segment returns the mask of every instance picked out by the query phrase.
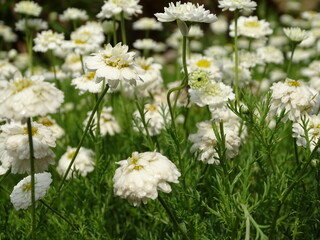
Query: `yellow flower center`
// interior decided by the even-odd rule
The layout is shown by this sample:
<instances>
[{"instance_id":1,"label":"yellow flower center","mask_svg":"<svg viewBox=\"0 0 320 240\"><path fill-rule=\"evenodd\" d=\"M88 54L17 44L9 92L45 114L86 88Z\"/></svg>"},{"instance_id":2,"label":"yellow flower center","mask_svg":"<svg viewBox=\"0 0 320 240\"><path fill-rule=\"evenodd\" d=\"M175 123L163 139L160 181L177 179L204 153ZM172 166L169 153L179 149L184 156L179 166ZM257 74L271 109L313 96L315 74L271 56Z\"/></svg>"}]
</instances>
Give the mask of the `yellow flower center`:
<instances>
[{"instance_id":1,"label":"yellow flower center","mask_svg":"<svg viewBox=\"0 0 320 240\"><path fill-rule=\"evenodd\" d=\"M141 165L137 165L138 159L137 159L133 157L130 158L131 162L130 164L135 165L133 168L133 170L139 170L145 167Z\"/></svg>"},{"instance_id":2,"label":"yellow flower center","mask_svg":"<svg viewBox=\"0 0 320 240\"><path fill-rule=\"evenodd\" d=\"M31 189L31 182L29 182L27 183L22 186L22 190L25 192L32 190Z\"/></svg>"},{"instance_id":3,"label":"yellow flower center","mask_svg":"<svg viewBox=\"0 0 320 240\"><path fill-rule=\"evenodd\" d=\"M296 87L300 87L301 85L298 81L290 80L292 81L288 81L288 85L291 86Z\"/></svg>"},{"instance_id":4,"label":"yellow flower center","mask_svg":"<svg viewBox=\"0 0 320 240\"><path fill-rule=\"evenodd\" d=\"M141 68L145 70L146 71L150 69L150 66L146 64L141 64L141 66L140 64Z\"/></svg>"},{"instance_id":5,"label":"yellow flower center","mask_svg":"<svg viewBox=\"0 0 320 240\"><path fill-rule=\"evenodd\" d=\"M73 159L74 155L75 155L75 151L73 151L67 155L67 158L72 159Z\"/></svg>"},{"instance_id":6,"label":"yellow flower center","mask_svg":"<svg viewBox=\"0 0 320 240\"><path fill-rule=\"evenodd\" d=\"M48 118L47 117L43 117L39 119L38 122L43 125L49 127L54 125L52 121Z\"/></svg>"},{"instance_id":7,"label":"yellow flower center","mask_svg":"<svg viewBox=\"0 0 320 240\"><path fill-rule=\"evenodd\" d=\"M39 128L33 127L32 128L31 133L32 131L32 136L33 136L37 133L38 129ZM28 133L28 128L26 127L24 127L23 134L27 135Z\"/></svg>"},{"instance_id":8,"label":"yellow flower center","mask_svg":"<svg viewBox=\"0 0 320 240\"><path fill-rule=\"evenodd\" d=\"M205 68L209 68L211 64L210 63L209 61L205 59L202 59L200 60L195 64L199 67Z\"/></svg>"},{"instance_id":9,"label":"yellow flower center","mask_svg":"<svg viewBox=\"0 0 320 240\"><path fill-rule=\"evenodd\" d=\"M13 82L14 92L14 94L18 93L32 85L32 81L29 79L27 79L23 78L23 79L16 81Z\"/></svg>"},{"instance_id":10,"label":"yellow flower center","mask_svg":"<svg viewBox=\"0 0 320 240\"><path fill-rule=\"evenodd\" d=\"M247 27L252 28L256 28L260 27L260 23L257 21L248 21L244 23L244 26Z\"/></svg>"},{"instance_id":11,"label":"yellow flower center","mask_svg":"<svg viewBox=\"0 0 320 240\"><path fill-rule=\"evenodd\" d=\"M96 72L90 72L86 74L86 77L88 80L92 80L95 76Z\"/></svg>"},{"instance_id":12,"label":"yellow flower center","mask_svg":"<svg viewBox=\"0 0 320 240\"><path fill-rule=\"evenodd\" d=\"M78 44L85 44L87 42L85 41L79 40L75 40L75 43Z\"/></svg>"},{"instance_id":13,"label":"yellow flower center","mask_svg":"<svg viewBox=\"0 0 320 240\"><path fill-rule=\"evenodd\" d=\"M120 69L124 68L129 66L129 64L125 63L120 64L120 60L121 60L118 56L115 61L111 61L106 63L108 65L112 67L114 67Z\"/></svg>"},{"instance_id":14,"label":"yellow flower center","mask_svg":"<svg viewBox=\"0 0 320 240\"><path fill-rule=\"evenodd\" d=\"M157 111L157 107L155 105L151 105L145 108L149 111L153 111L153 112Z\"/></svg>"}]
</instances>

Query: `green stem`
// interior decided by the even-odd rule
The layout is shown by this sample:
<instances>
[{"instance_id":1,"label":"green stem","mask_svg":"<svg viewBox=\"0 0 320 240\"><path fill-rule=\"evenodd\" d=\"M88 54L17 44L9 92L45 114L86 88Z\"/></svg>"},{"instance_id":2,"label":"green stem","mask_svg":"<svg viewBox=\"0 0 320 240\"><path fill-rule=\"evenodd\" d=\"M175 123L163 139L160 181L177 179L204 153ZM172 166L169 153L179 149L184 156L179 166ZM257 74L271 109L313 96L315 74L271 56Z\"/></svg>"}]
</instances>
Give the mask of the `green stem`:
<instances>
[{"instance_id":1,"label":"green stem","mask_svg":"<svg viewBox=\"0 0 320 240\"><path fill-rule=\"evenodd\" d=\"M120 15L121 15L121 20L120 25L121 23L121 29L122 43L126 45L127 43L126 36L125 23L124 16L124 12L122 11Z\"/></svg>"},{"instance_id":2,"label":"green stem","mask_svg":"<svg viewBox=\"0 0 320 240\"><path fill-rule=\"evenodd\" d=\"M100 118L101 114L101 110L100 106L99 106L96 113L97 114L96 121L95 138L95 147L96 161L97 165L100 158L101 151L101 142L102 144L101 137ZM99 99L99 95L97 94L95 94L95 104L97 104Z\"/></svg>"},{"instance_id":3,"label":"green stem","mask_svg":"<svg viewBox=\"0 0 320 240\"><path fill-rule=\"evenodd\" d=\"M291 70L292 63L295 49L297 45L298 44L296 44L292 42L291 45L291 54L288 65L287 70L287 77L289 77Z\"/></svg>"},{"instance_id":4,"label":"green stem","mask_svg":"<svg viewBox=\"0 0 320 240\"><path fill-rule=\"evenodd\" d=\"M32 40L33 41L32 35L33 35L31 30L28 29L27 23L27 19L25 19L26 27L26 42L28 54L29 60L29 69L32 76L33 72L33 53L32 48L33 44Z\"/></svg>"},{"instance_id":5,"label":"green stem","mask_svg":"<svg viewBox=\"0 0 320 240\"><path fill-rule=\"evenodd\" d=\"M238 70L239 65L239 61L238 44L238 17L239 13L238 10L235 10L234 13L235 31L234 41L235 59L235 87L236 103L239 103L239 68Z\"/></svg>"},{"instance_id":6,"label":"green stem","mask_svg":"<svg viewBox=\"0 0 320 240\"><path fill-rule=\"evenodd\" d=\"M183 235L185 239L190 239L186 232L181 228L175 216L171 210L168 206L164 199L159 195L158 198L161 204L166 211L172 221L173 222L175 226L178 230Z\"/></svg>"},{"instance_id":7,"label":"green stem","mask_svg":"<svg viewBox=\"0 0 320 240\"><path fill-rule=\"evenodd\" d=\"M76 158L79 152L81 147L83 144L85 138L88 133L91 124L95 114L98 109L99 105L103 99L109 88L109 87L107 84L104 90L97 101L95 105L89 118L86 126L76 150L70 163L59 187L57 193L59 194L67 177Z\"/></svg>"},{"instance_id":8,"label":"green stem","mask_svg":"<svg viewBox=\"0 0 320 240\"><path fill-rule=\"evenodd\" d=\"M30 159L30 165L31 185L31 204L32 202L31 209L32 226L31 230L32 240L36 239L36 230L35 232L36 224L36 217L35 210L36 206L35 199L35 172L34 153L32 127L31 119L30 116L27 120L28 139L29 143Z\"/></svg>"},{"instance_id":9,"label":"green stem","mask_svg":"<svg viewBox=\"0 0 320 240\"><path fill-rule=\"evenodd\" d=\"M82 71L82 74L85 74L85 69L84 65L83 56L84 55L80 54L80 58Z\"/></svg>"}]
</instances>

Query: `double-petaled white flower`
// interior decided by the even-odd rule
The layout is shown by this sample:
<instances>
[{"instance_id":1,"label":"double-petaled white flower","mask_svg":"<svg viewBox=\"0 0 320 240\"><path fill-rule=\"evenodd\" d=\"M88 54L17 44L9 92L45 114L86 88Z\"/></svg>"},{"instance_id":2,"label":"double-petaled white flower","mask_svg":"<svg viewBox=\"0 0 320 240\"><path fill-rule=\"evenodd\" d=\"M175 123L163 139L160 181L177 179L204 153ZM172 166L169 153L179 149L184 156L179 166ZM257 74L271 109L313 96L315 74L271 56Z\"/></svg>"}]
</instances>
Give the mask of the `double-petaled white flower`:
<instances>
[{"instance_id":1,"label":"double-petaled white flower","mask_svg":"<svg viewBox=\"0 0 320 240\"><path fill-rule=\"evenodd\" d=\"M36 38L34 40L35 44L33 48L34 51L41 52L46 52L49 50L56 50L59 48L60 48L64 41L64 35L60 33L53 32L52 30L48 30L46 31L42 31L42 32L37 34Z\"/></svg>"},{"instance_id":2,"label":"double-petaled white flower","mask_svg":"<svg viewBox=\"0 0 320 240\"><path fill-rule=\"evenodd\" d=\"M82 20L84 21L88 19L88 16L86 11L81 9L70 7L72 8L67 8L59 17L61 21L69 21L78 20Z\"/></svg>"},{"instance_id":3,"label":"double-petaled white flower","mask_svg":"<svg viewBox=\"0 0 320 240\"><path fill-rule=\"evenodd\" d=\"M135 15L143 13L142 12L142 6L138 4L140 0L107 0L109 1L105 1L104 5L103 5L101 10L97 15L98 18L110 18L114 16L118 16L122 11L123 13L125 18L130 18Z\"/></svg>"},{"instance_id":4,"label":"double-petaled white flower","mask_svg":"<svg viewBox=\"0 0 320 240\"><path fill-rule=\"evenodd\" d=\"M289 28L284 28L283 30L286 36L293 42L299 43L308 38L309 35L307 31L300 29L302 28L296 27L293 27Z\"/></svg>"},{"instance_id":5,"label":"double-petaled white flower","mask_svg":"<svg viewBox=\"0 0 320 240\"><path fill-rule=\"evenodd\" d=\"M220 0L219 3L219 8L222 8L223 11L227 10L232 11L239 10L243 10L249 12L254 11L257 5L256 2L255 2L251 0Z\"/></svg>"},{"instance_id":6,"label":"double-petaled white flower","mask_svg":"<svg viewBox=\"0 0 320 240\"><path fill-rule=\"evenodd\" d=\"M17 3L16 2L14 9L15 12L27 15L36 16L36 17L40 15L42 8L36 3L32 1L21 1Z\"/></svg>"},{"instance_id":7,"label":"double-petaled white flower","mask_svg":"<svg viewBox=\"0 0 320 240\"><path fill-rule=\"evenodd\" d=\"M135 22L133 24L133 29L138 30L147 30L145 31L152 30L162 30L163 28L161 23L156 21L154 18L142 17L144 18L141 18Z\"/></svg>"},{"instance_id":8,"label":"double-petaled white flower","mask_svg":"<svg viewBox=\"0 0 320 240\"><path fill-rule=\"evenodd\" d=\"M178 183L178 179L181 175L177 168L168 158L157 152L146 152L142 153L134 152L130 158L117 162L120 166L116 171L113 178L115 195L125 198L135 206L139 206L142 203L146 204L149 198L155 200L158 196L158 190L167 193L171 192L171 187L167 182Z\"/></svg>"}]
</instances>

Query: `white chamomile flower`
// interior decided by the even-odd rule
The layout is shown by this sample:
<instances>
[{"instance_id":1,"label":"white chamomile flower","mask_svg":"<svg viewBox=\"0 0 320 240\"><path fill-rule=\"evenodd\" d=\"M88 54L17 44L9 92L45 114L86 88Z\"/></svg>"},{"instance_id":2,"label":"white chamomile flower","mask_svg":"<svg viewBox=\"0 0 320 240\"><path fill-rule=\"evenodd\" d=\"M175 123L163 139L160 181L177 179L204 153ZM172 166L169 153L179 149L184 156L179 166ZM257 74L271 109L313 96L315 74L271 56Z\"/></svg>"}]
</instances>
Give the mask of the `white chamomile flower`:
<instances>
[{"instance_id":1,"label":"white chamomile flower","mask_svg":"<svg viewBox=\"0 0 320 240\"><path fill-rule=\"evenodd\" d=\"M2 165L11 167L11 172L15 174L16 173L23 173L30 172L30 153L29 148L28 129L26 125L12 121L12 122L1 126L0 141L0 153ZM33 148L34 146L35 170L37 172L41 172L47 170L48 166L54 163L53 157L55 156L50 147L56 147L55 141L56 139L53 135L52 131L47 127L41 124L34 122L32 124Z\"/></svg>"},{"instance_id":2,"label":"white chamomile flower","mask_svg":"<svg viewBox=\"0 0 320 240\"><path fill-rule=\"evenodd\" d=\"M301 72L303 76L312 77L320 77L320 60L315 60L311 62L307 68L302 68Z\"/></svg>"},{"instance_id":3,"label":"white chamomile flower","mask_svg":"<svg viewBox=\"0 0 320 240\"><path fill-rule=\"evenodd\" d=\"M283 119L284 122L288 119L295 121L299 120L301 117L303 115L311 113L317 105L319 101L318 96L318 92L311 88L301 81L296 81L292 79L286 78L285 82L281 82L275 83L271 86L272 93L272 97L271 102L270 111L278 115L284 110L288 113Z\"/></svg>"},{"instance_id":4,"label":"white chamomile flower","mask_svg":"<svg viewBox=\"0 0 320 240\"><path fill-rule=\"evenodd\" d=\"M159 30L159 31L163 29L162 25L159 21L158 23L154 18L143 17L133 23L133 29L136 30L143 30L147 31L152 30Z\"/></svg>"},{"instance_id":5,"label":"white chamomile flower","mask_svg":"<svg viewBox=\"0 0 320 240\"><path fill-rule=\"evenodd\" d=\"M36 16L36 17L39 16L42 10L42 6L41 8L36 2L30 1L21 1L17 3L16 2L14 9L15 12L27 15Z\"/></svg>"},{"instance_id":6,"label":"white chamomile flower","mask_svg":"<svg viewBox=\"0 0 320 240\"><path fill-rule=\"evenodd\" d=\"M146 39L137 39L133 44L133 45L136 49L143 50L151 50L155 52L160 52L164 51L166 47L165 44L161 43L159 43L149 38L144 38Z\"/></svg>"},{"instance_id":7,"label":"white chamomile flower","mask_svg":"<svg viewBox=\"0 0 320 240\"><path fill-rule=\"evenodd\" d=\"M35 18L33 19L22 19L15 23L16 30L24 32L27 30L39 31L40 30L48 29L48 24L47 22L42 20L42 19Z\"/></svg>"},{"instance_id":8,"label":"white chamomile flower","mask_svg":"<svg viewBox=\"0 0 320 240\"><path fill-rule=\"evenodd\" d=\"M105 136L108 135L113 136L121 131L120 125L119 124L115 117L112 114L112 107L103 107L100 114L100 119L99 123L100 125L100 132L101 136ZM98 118L96 113L94 116L94 118L92 124L92 126L95 126L92 129L95 134ZM88 122L89 118L92 113L92 111L90 111L87 113L87 117L83 123L84 126L86 126Z\"/></svg>"},{"instance_id":9,"label":"white chamomile flower","mask_svg":"<svg viewBox=\"0 0 320 240\"><path fill-rule=\"evenodd\" d=\"M168 158L157 152L146 152L142 153L134 152L130 158L117 162L120 166L116 171L113 178L114 186L114 194L126 199L135 206L139 206L142 203L146 204L148 199L156 199L158 196L158 190L166 193L170 193L172 189L168 182L175 183L179 183L178 179L181 175L177 168Z\"/></svg>"},{"instance_id":10,"label":"white chamomile flower","mask_svg":"<svg viewBox=\"0 0 320 240\"><path fill-rule=\"evenodd\" d=\"M0 60L0 81L3 80L8 80L12 79L15 73L20 71L18 69L18 68L7 60ZM0 88L0 93L1 91L1 86ZM1 100L1 96L0 98Z\"/></svg>"},{"instance_id":11,"label":"white chamomile flower","mask_svg":"<svg viewBox=\"0 0 320 240\"><path fill-rule=\"evenodd\" d=\"M260 20L255 16L243 17L245 16L240 16L238 19L238 36L243 36L257 39L260 38L264 37L273 33L273 31L270 27L270 24L264 20L265 19ZM235 25L234 20L230 26L230 36L234 37L235 33Z\"/></svg>"},{"instance_id":12,"label":"white chamomile flower","mask_svg":"<svg viewBox=\"0 0 320 240\"><path fill-rule=\"evenodd\" d=\"M31 198L31 176L27 176L18 183L14 188L11 194L10 193L10 198L11 202L16 210L25 209L32 205ZM41 173L35 174L35 184L34 188L35 192L35 199L36 201L41 199L45 197L46 193L49 188L52 181L51 173L45 172Z\"/></svg>"},{"instance_id":13,"label":"white chamomile flower","mask_svg":"<svg viewBox=\"0 0 320 240\"><path fill-rule=\"evenodd\" d=\"M61 21L67 21L82 20L84 21L88 19L88 16L86 11L81 9L70 7L71 8L67 8L59 17Z\"/></svg>"},{"instance_id":14,"label":"white chamomile flower","mask_svg":"<svg viewBox=\"0 0 320 240\"><path fill-rule=\"evenodd\" d=\"M78 89L80 90L80 94L82 94L86 92L97 93L101 92L103 86L103 82L96 83L95 78L95 72L86 72L86 73L80 76L73 79L72 80L71 85L74 85L76 89Z\"/></svg>"},{"instance_id":15,"label":"white chamomile flower","mask_svg":"<svg viewBox=\"0 0 320 240\"><path fill-rule=\"evenodd\" d=\"M126 18L130 19L131 17L142 13L142 6L138 4L140 0L107 0L102 7L100 12L97 15L98 18L110 18L114 16L118 16L122 11L123 13L125 18Z\"/></svg>"},{"instance_id":16,"label":"white chamomile flower","mask_svg":"<svg viewBox=\"0 0 320 240\"><path fill-rule=\"evenodd\" d=\"M63 129L63 128L60 127L52 117L49 116L46 116L38 118L37 123L39 123L49 128L52 132L53 137L57 139L62 137L65 133Z\"/></svg>"},{"instance_id":17,"label":"white chamomile flower","mask_svg":"<svg viewBox=\"0 0 320 240\"><path fill-rule=\"evenodd\" d=\"M48 30L46 31L42 31L42 32L37 34L36 38L34 40L35 44L33 48L34 51L39 52L46 52L49 50L54 50L61 47L62 44L64 40L64 35L60 33L53 32L52 30Z\"/></svg>"},{"instance_id":18,"label":"white chamomile flower","mask_svg":"<svg viewBox=\"0 0 320 240\"><path fill-rule=\"evenodd\" d=\"M257 49L257 55L261 58L264 63L271 63L282 64L284 60L284 57L282 51L275 47L268 45L270 46L261 47Z\"/></svg>"},{"instance_id":19,"label":"white chamomile flower","mask_svg":"<svg viewBox=\"0 0 320 240\"><path fill-rule=\"evenodd\" d=\"M0 22L0 37L2 37L2 39L6 42L12 42L16 41L17 37L17 35L12 31L11 27L10 27L6 25L1 21Z\"/></svg>"},{"instance_id":20,"label":"white chamomile flower","mask_svg":"<svg viewBox=\"0 0 320 240\"><path fill-rule=\"evenodd\" d=\"M95 75L97 82L104 80L106 80L108 84L111 89L115 89L118 85L120 81L127 81L134 85L138 77L134 60L135 52L128 52L128 46L121 43L119 43L114 47L112 47L111 44L106 45L104 49L87 57L85 60L85 65L89 71L95 71L97 75Z\"/></svg>"},{"instance_id":21,"label":"white chamomile flower","mask_svg":"<svg viewBox=\"0 0 320 240\"><path fill-rule=\"evenodd\" d=\"M283 30L286 36L293 42L299 43L308 38L309 35L307 31L300 29L302 28L296 27L293 27L289 28L284 28Z\"/></svg>"},{"instance_id":22,"label":"white chamomile flower","mask_svg":"<svg viewBox=\"0 0 320 240\"><path fill-rule=\"evenodd\" d=\"M35 75L27 78L20 75L16 75L14 80L12 80L6 84L6 86L0 89L0 117L5 117L11 119L20 120L24 118L39 116L43 116L57 111L64 99L64 94L51 83L45 82L43 76Z\"/></svg>"},{"instance_id":23,"label":"white chamomile flower","mask_svg":"<svg viewBox=\"0 0 320 240\"><path fill-rule=\"evenodd\" d=\"M205 10L203 5L199 5L199 4L196 5L190 2L185 3L181 3L179 0L178 2L174 3L173 2L169 3L169 7L165 7L164 9L164 13L156 13L155 15L160 22L171 22L177 20L183 21L186 22L198 22L211 23L216 21L217 17L213 14L211 14L209 10Z\"/></svg>"},{"instance_id":24,"label":"white chamomile flower","mask_svg":"<svg viewBox=\"0 0 320 240\"><path fill-rule=\"evenodd\" d=\"M229 26L227 19L224 15L220 15L219 17L218 15L218 19L217 21L210 24L210 27L213 33L218 34L222 34L226 32L227 32L228 28L228 24Z\"/></svg>"},{"instance_id":25,"label":"white chamomile flower","mask_svg":"<svg viewBox=\"0 0 320 240\"><path fill-rule=\"evenodd\" d=\"M210 76L217 81L217 80L221 80L222 74L218 66L217 67L217 63L213 58L201 55L202 54L193 54L188 61L188 71L191 72L196 70L200 70L210 72Z\"/></svg>"},{"instance_id":26,"label":"white chamomile flower","mask_svg":"<svg viewBox=\"0 0 320 240\"><path fill-rule=\"evenodd\" d=\"M251 0L219 0L219 8L222 8L223 11L228 10L230 11L241 10L239 11L243 10L249 12L254 11L257 5L256 2L255 2Z\"/></svg>"},{"instance_id":27,"label":"white chamomile flower","mask_svg":"<svg viewBox=\"0 0 320 240\"><path fill-rule=\"evenodd\" d=\"M62 68L63 71L67 73L73 77L77 77L81 75L82 71L82 67L81 58L79 54L75 53L69 53L65 58L64 62L61 68Z\"/></svg>"},{"instance_id":28,"label":"white chamomile flower","mask_svg":"<svg viewBox=\"0 0 320 240\"><path fill-rule=\"evenodd\" d=\"M85 177L89 173L93 171L94 169L94 163L93 159L94 153L92 150L82 147L81 147L69 172L68 171L67 179L71 179L69 178L74 177L77 171L81 176ZM73 148L68 146L67 150L61 157L58 163L57 170L58 173L62 176L64 176L68 168L71 161L75 154L76 148Z\"/></svg>"}]
</instances>

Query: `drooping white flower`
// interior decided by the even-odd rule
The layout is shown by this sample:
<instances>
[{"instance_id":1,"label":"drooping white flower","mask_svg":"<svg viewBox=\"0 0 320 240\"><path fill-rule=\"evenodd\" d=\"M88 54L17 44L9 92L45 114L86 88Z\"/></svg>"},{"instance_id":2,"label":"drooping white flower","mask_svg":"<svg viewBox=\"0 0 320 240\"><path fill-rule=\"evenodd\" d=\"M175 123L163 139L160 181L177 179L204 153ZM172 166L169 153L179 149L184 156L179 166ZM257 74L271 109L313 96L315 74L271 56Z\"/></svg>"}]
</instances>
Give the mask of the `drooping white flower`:
<instances>
[{"instance_id":1,"label":"drooping white flower","mask_svg":"<svg viewBox=\"0 0 320 240\"><path fill-rule=\"evenodd\" d=\"M93 171L94 169L94 164L93 157L94 153L92 150L82 147L81 147L77 156L67 176L67 179L71 179L69 178L74 177L77 171L81 176L85 177L89 173ZM64 176L72 159L74 156L76 149L68 146L67 150L61 157L59 161L58 165L56 169L58 173L62 176Z\"/></svg>"},{"instance_id":2,"label":"drooping white flower","mask_svg":"<svg viewBox=\"0 0 320 240\"><path fill-rule=\"evenodd\" d=\"M272 97L271 102L270 111L278 115L284 110L288 113L283 119L283 121L289 119L293 121L297 121L304 115L313 111L319 101L319 96L317 91L311 88L301 81L297 81L288 78L283 82L274 83L270 89L272 90Z\"/></svg>"},{"instance_id":3,"label":"drooping white flower","mask_svg":"<svg viewBox=\"0 0 320 240\"><path fill-rule=\"evenodd\" d=\"M130 19L131 17L142 13L142 6L138 4L140 0L107 0L102 7L100 12L97 15L98 18L110 18L114 16L118 16L122 11L124 13L124 17Z\"/></svg>"},{"instance_id":4,"label":"drooping white flower","mask_svg":"<svg viewBox=\"0 0 320 240\"><path fill-rule=\"evenodd\" d=\"M18 183L14 188L11 194L10 193L10 198L11 202L16 210L25 209L32 205L31 198L31 176L27 176ZM36 201L41 199L45 197L46 193L49 188L52 181L51 173L45 172L41 173L35 174L35 187L34 185L35 193L35 199Z\"/></svg>"},{"instance_id":5,"label":"drooping white flower","mask_svg":"<svg viewBox=\"0 0 320 240\"><path fill-rule=\"evenodd\" d=\"M48 24L47 22L42 20L42 19L35 18L33 19L22 19L15 23L16 30L24 32L27 30L31 30L36 31L43 30L48 28Z\"/></svg>"},{"instance_id":6,"label":"drooping white flower","mask_svg":"<svg viewBox=\"0 0 320 240\"><path fill-rule=\"evenodd\" d=\"M257 5L256 2L255 2L251 0L219 0L219 8L222 8L223 11L227 10L232 11L238 10L242 11L243 10L249 12L254 11Z\"/></svg>"},{"instance_id":7,"label":"drooping white flower","mask_svg":"<svg viewBox=\"0 0 320 240\"><path fill-rule=\"evenodd\" d=\"M260 20L255 16L243 17L245 16L240 16L238 19L238 36L243 36L253 38L260 38L264 37L273 33L273 31L270 27L270 24L264 20L265 19ZM235 25L234 21L233 21L230 26L230 36L234 36L235 34Z\"/></svg>"},{"instance_id":8,"label":"drooping white flower","mask_svg":"<svg viewBox=\"0 0 320 240\"><path fill-rule=\"evenodd\" d=\"M159 31L163 29L162 25L159 21L158 23L154 18L143 17L133 23L133 29L136 30L147 30L145 31L152 30L159 30Z\"/></svg>"},{"instance_id":9,"label":"drooping white flower","mask_svg":"<svg viewBox=\"0 0 320 240\"><path fill-rule=\"evenodd\" d=\"M306 126L307 128L308 136L307 136L310 142L310 150L313 151L319 139L320 135L320 116L318 115L306 115L304 120L307 124ZM305 137L305 131L302 126L303 126L302 120L301 119L296 122L292 124L292 136L297 140L296 142L298 146L302 146L306 148L307 146L307 142Z\"/></svg>"},{"instance_id":10,"label":"drooping white flower","mask_svg":"<svg viewBox=\"0 0 320 240\"><path fill-rule=\"evenodd\" d=\"M114 186L114 194L122 198L126 198L129 202L135 206L139 206L142 203L146 204L149 198L155 200L158 196L158 190L167 193L171 192L171 187L167 182L178 183L178 179L181 175L177 168L168 158L157 152L146 152L142 153L134 152L130 158L117 162L121 166L116 171L113 178Z\"/></svg>"},{"instance_id":11,"label":"drooping white flower","mask_svg":"<svg viewBox=\"0 0 320 240\"><path fill-rule=\"evenodd\" d=\"M284 28L283 30L285 34L290 40L294 42L299 43L308 38L309 35L308 34L306 31L301 29L301 28L296 27L293 27L289 28Z\"/></svg>"},{"instance_id":12,"label":"drooping white flower","mask_svg":"<svg viewBox=\"0 0 320 240\"><path fill-rule=\"evenodd\" d=\"M171 122L169 114L168 106L164 104L146 104L144 107L144 115L145 121L147 124L147 128L150 136L160 135L162 129L164 129L166 121L166 123ZM142 120L140 114L138 110L137 110L133 113L134 121L134 130L137 131L141 130L143 134L147 135L147 133L143 125Z\"/></svg>"},{"instance_id":13,"label":"drooping white flower","mask_svg":"<svg viewBox=\"0 0 320 240\"><path fill-rule=\"evenodd\" d=\"M156 13L155 15L160 22L171 22L176 20L180 20L186 22L198 22L211 23L216 21L217 17L213 14L211 14L209 10L205 10L203 5L199 5L199 4L196 5L190 2L180 4L182 3L179 1L174 4L173 2L169 3L169 7L165 7L164 9L164 13Z\"/></svg>"},{"instance_id":14,"label":"drooping white flower","mask_svg":"<svg viewBox=\"0 0 320 240\"><path fill-rule=\"evenodd\" d=\"M56 88L52 83L44 82L44 78L42 76L36 75L27 78L17 75L16 75L15 79L7 83L5 87L0 88L0 117L5 117L11 119L20 120L24 118L39 116L43 116L57 111L64 99L64 95L63 92Z\"/></svg>"},{"instance_id":15,"label":"drooping white flower","mask_svg":"<svg viewBox=\"0 0 320 240\"><path fill-rule=\"evenodd\" d=\"M202 162L210 164L219 164L220 162L218 154L215 149L218 143L217 138L214 133L212 124L216 124L219 134L220 132L219 124L215 122L209 121L206 121L197 123L197 127L198 129L197 133L189 135L188 140L193 143L190 150L192 153L197 152L199 153L198 158ZM226 149L226 154L227 158L231 158L235 157L238 153L241 143L241 139L237 133L237 127L229 124L224 124L224 130Z\"/></svg>"},{"instance_id":16,"label":"drooping white flower","mask_svg":"<svg viewBox=\"0 0 320 240\"><path fill-rule=\"evenodd\" d=\"M36 16L36 17L40 15L42 8L36 2L30 1L21 1L17 3L16 2L14 9L15 12L27 15Z\"/></svg>"},{"instance_id":17,"label":"drooping white flower","mask_svg":"<svg viewBox=\"0 0 320 240\"><path fill-rule=\"evenodd\" d=\"M71 8L67 8L59 17L61 21L69 21L78 20L82 20L84 21L88 19L88 16L86 11L81 9L70 7Z\"/></svg>"},{"instance_id":18,"label":"drooping white flower","mask_svg":"<svg viewBox=\"0 0 320 240\"><path fill-rule=\"evenodd\" d=\"M128 46L121 43L119 43L114 47L112 47L111 44L106 45L104 49L87 57L85 60L85 64L89 71L95 71L97 75L95 75L97 82L99 82L105 79L111 89L115 89L118 85L120 81L127 81L134 85L138 77L134 60L135 52L128 52Z\"/></svg>"},{"instance_id":19,"label":"drooping white flower","mask_svg":"<svg viewBox=\"0 0 320 240\"><path fill-rule=\"evenodd\" d=\"M105 136L108 135L113 136L121 131L120 125L119 124L115 117L112 114L112 107L103 107L101 111L99 125L100 123L100 132L101 136ZM97 114L95 114L93 119L92 126L94 126L92 129L94 133L95 133L97 126L98 119ZM86 126L92 111L90 111L87 113L87 117L83 123L84 126Z\"/></svg>"},{"instance_id":20,"label":"drooping white flower","mask_svg":"<svg viewBox=\"0 0 320 240\"><path fill-rule=\"evenodd\" d=\"M42 117L38 118L37 123L39 123L49 128L52 132L53 137L57 139L62 137L65 133L63 129L63 128L60 127L53 118L49 116L44 116L46 117Z\"/></svg>"},{"instance_id":21,"label":"drooping white flower","mask_svg":"<svg viewBox=\"0 0 320 240\"><path fill-rule=\"evenodd\" d=\"M82 94L86 92L97 93L101 92L103 86L103 82L102 81L98 83L95 82L95 72L86 72L85 74L75 78L72 80L71 85L74 85L75 87L75 88L80 90L80 94Z\"/></svg>"},{"instance_id":22,"label":"drooping white flower","mask_svg":"<svg viewBox=\"0 0 320 240\"><path fill-rule=\"evenodd\" d=\"M21 173L30 172L30 153L29 146L28 131L27 126L20 123L15 122L11 122L0 127L1 131L0 136L0 153L2 165L9 166L11 167L11 173ZM56 139L53 135L52 131L47 127L41 124L34 122L32 124L32 132L34 152L35 162L35 172L41 172L47 170L48 166L54 163L53 159L55 155L49 147L55 147L55 141Z\"/></svg>"},{"instance_id":23,"label":"drooping white flower","mask_svg":"<svg viewBox=\"0 0 320 240\"><path fill-rule=\"evenodd\" d=\"M34 51L41 52L46 52L49 50L54 50L61 47L62 44L64 40L64 36L62 33L58 33L51 31L53 30L48 30L46 31L42 31L42 32L37 34L36 38L34 40L35 44L33 48Z\"/></svg>"}]
</instances>

